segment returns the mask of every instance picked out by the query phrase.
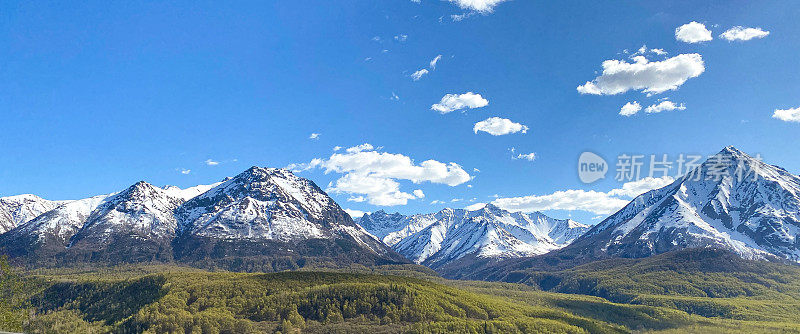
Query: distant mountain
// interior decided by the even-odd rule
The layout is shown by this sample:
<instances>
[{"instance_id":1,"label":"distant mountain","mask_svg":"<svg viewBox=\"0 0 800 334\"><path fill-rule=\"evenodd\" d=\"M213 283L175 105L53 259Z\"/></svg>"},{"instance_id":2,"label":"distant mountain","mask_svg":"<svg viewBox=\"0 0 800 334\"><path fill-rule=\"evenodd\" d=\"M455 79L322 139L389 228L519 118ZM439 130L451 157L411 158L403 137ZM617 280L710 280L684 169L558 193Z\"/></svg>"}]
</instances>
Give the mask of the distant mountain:
<instances>
[{"instance_id":1,"label":"distant mountain","mask_svg":"<svg viewBox=\"0 0 800 334\"><path fill-rule=\"evenodd\" d=\"M53 209L63 203L56 201L50 201L31 194L20 195L0 198L0 234L4 233L22 224L35 218L43 213Z\"/></svg>"},{"instance_id":2,"label":"distant mountain","mask_svg":"<svg viewBox=\"0 0 800 334\"><path fill-rule=\"evenodd\" d=\"M22 214L11 215L19 225L0 236L0 250L18 261L34 265L66 265L79 262L119 263L153 261L179 261L198 265L221 267L237 270L276 270L294 268L312 264L335 266L351 264L408 263L405 259L358 226L333 200L311 181L296 176L287 170L253 167L238 175L218 183L183 189L170 186L162 188L141 181L118 193L80 200L57 203L31 197L30 201L5 201L26 204L24 211L6 204L3 212L22 212L29 216L45 211L25 222Z\"/></svg>"},{"instance_id":3,"label":"distant mountain","mask_svg":"<svg viewBox=\"0 0 800 334\"><path fill-rule=\"evenodd\" d=\"M544 256L512 260L488 265L486 269L473 272L472 277L500 277L505 272L530 268L547 269L566 268L599 259L616 257L640 258L686 248L716 248L731 251L746 259L759 259L800 262L800 178L779 167L766 164L732 147L727 147L694 170L665 187L642 194L626 206L594 227L567 247Z\"/></svg>"},{"instance_id":4,"label":"distant mountain","mask_svg":"<svg viewBox=\"0 0 800 334\"><path fill-rule=\"evenodd\" d=\"M382 236L384 242L413 262L437 269L461 259L474 257L497 259L531 256L545 253L563 247L588 230L588 226L569 220L560 220L551 218L539 213L511 213L490 204L481 209L472 211L461 209L445 209L433 214L424 214L409 216L404 216L397 214L389 215L381 211L362 217L358 222L364 224L367 230L378 236Z\"/></svg>"}]
</instances>

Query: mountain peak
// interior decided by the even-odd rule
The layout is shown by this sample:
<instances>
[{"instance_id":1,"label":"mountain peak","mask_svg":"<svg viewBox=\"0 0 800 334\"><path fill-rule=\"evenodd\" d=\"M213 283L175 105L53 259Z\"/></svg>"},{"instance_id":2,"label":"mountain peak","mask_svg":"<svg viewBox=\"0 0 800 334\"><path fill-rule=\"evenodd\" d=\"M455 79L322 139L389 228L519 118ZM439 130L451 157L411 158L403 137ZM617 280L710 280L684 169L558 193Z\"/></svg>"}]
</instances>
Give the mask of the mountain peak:
<instances>
[{"instance_id":1,"label":"mountain peak","mask_svg":"<svg viewBox=\"0 0 800 334\"><path fill-rule=\"evenodd\" d=\"M746 258L758 259L779 257L800 263L800 245L795 241L800 232L800 179L779 167L766 164L733 147L729 146L707 160L697 169L689 173L671 185L639 196L628 205L599 224L576 242L575 247L592 247L600 245L598 254L627 257L643 257L679 249L698 247L716 247L731 250Z\"/></svg>"}]
</instances>

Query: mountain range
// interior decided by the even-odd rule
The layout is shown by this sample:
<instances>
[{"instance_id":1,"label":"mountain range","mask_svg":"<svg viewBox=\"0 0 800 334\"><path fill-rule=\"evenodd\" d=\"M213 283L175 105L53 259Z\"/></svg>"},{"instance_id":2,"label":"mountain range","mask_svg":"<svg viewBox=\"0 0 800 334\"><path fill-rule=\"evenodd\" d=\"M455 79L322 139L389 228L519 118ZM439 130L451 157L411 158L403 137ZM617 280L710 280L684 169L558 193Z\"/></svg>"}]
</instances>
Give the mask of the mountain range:
<instances>
[{"instance_id":1,"label":"mountain range","mask_svg":"<svg viewBox=\"0 0 800 334\"><path fill-rule=\"evenodd\" d=\"M455 209L447 208L435 213L405 216L398 213L390 214L380 211L362 216L356 221L363 227L409 260L435 269L468 256L484 258L501 259L539 255L565 246L588 230L589 226L570 220L553 219L539 212L530 213L514 212L503 210L492 204L477 210Z\"/></svg>"},{"instance_id":2,"label":"mountain range","mask_svg":"<svg viewBox=\"0 0 800 334\"><path fill-rule=\"evenodd\" d=\"M515 271L531 269L554 270L567 268L605 258L641 258L672 251L693 248L712 248L730 251L744 258L795 263L800 262L800 178L777 166L769 165L729 145L698 167L663 188L652 190L637 197L627 205L595 226L568 246L541 256L515 259L492 263L484 261L482 269L471 273L452 273L452 277L506 279Z\"/></svg>"},{"instance_id":3,"label":"mountain range","mask_svg":"<svg viewBox=\"0 0 800 334\"><path fill-rule=\"evenodd\" d=\"M12 228L0 236L0 249L17 261L39 265L60 265L79 262L101 262L108 263L162 261L178 261L204 265L250 270L293 268L317 261L338 265L352 263L372 264L381 263L406 263L405 259L361 228L333 200L311 181L295 176L289 170L253 167L240 174L217 183L185 189L174 187L157 187L145 182L139 182L120 192L72 201L50 202L28 194L2 199L3 225Z\"/></svg>"},{"instance_id":4,"label":"mountain range","mask_svg":"<svg viewBox=\"0 0 800 334\"><path fill-rule=\"evenodd\" d=\"M253 167L236 176L213 184L183 189L169 186L161 188L141 181L120 192L72 201L49 201L30 194L0 198L0 250L17 261L37 265L61 265L82 262L118 263L123 262L171 261L236 270L283 270L315 264L329 266L415 263L431 267L449 278L506 279L515 271L532 269L556 270L607 258L640 258L687 248L716 248L731 251L746 259L800 263L800 178L779 167L769 165L732 147L727 147L666 187L643 193L619 211L592 227L569 220L552 219L541 213L509 212L491 204L477 210L445 209L435 213L408 215L378 211L354 220L313 182L284 169Z\"/></svg>"}]
</instances>

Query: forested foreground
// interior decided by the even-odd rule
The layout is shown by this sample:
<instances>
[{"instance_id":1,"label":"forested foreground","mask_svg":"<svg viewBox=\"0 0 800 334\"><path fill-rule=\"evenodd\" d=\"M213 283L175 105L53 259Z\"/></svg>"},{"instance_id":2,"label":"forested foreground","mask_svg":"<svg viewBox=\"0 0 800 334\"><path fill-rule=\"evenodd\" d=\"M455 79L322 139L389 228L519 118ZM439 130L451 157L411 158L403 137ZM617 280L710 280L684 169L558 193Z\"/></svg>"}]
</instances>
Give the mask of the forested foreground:
<instances>
[{"instance_id":1,"label":"forested foreground","mask_svg":"<svg viewBox=\"0 0 800 334\"><path fill-rule=\"evenodd\" d=\"M25 272L13 269L3 264L1 282L0 330L36 333L328 333L525 333L538 332L561 333L621 333L635 331L675 331L730 332L799 331L795 315L784 314L786 321L749 319L732 316L705 317L665 304L658 306L611 302L599 297L545 292L520 284L450 281L431 276L420 278L401 276L403 271L393 270L394 275L298 271L267 274L211 272L182 267L152 266L106 268L85 270L69 269ZM795 312L794 308L788 307L783 312Z\"/></svg>"}]
</instances>

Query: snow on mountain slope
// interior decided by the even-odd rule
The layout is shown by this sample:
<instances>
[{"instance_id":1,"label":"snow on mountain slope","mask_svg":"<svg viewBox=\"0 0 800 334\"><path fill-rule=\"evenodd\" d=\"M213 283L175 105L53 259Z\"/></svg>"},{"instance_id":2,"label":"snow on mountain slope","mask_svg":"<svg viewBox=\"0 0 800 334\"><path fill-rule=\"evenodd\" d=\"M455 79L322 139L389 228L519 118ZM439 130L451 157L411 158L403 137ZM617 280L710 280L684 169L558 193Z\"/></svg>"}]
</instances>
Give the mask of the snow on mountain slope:
<instances>
[{"instance_id":1,"label":"snow on mountain slope","mask_svg":"<svg viewBox=\"0 0 800 334\"><path fill-rule=\"evenodd\" d=\"M106 244L111 241L109 238L116 235L136 236L143 239L151 238L170 239L174 237L178 225L175 216L175 210L184 202L183 198L173 196L167 191L142 181L121 192L105 199L88 217L81 228L72 238L71 245L78 241L96 241L102 244Z\"/></svg>"},{"instance_id":2,"label":"snow on mountain slope","mask_svg":"<svg viewBox=\"0 0 800 334\"><path fill-rule=\"evenodd\" d=\"M5 197L0 198L0 234L4 233L18 226L35 218L43 213L51 210L59 205L64 203L64 201L50 201L31 194L25 194L21 195Z\"/></svg>"},{"instance_id":3,"label":"snow on mountain slope","mask_svg":"<svg viewBox=\"0 0 800 334\"><path fill-rule=\"evenodd\" d=\"M31 245L22 245L23 242L16 240L23 238L32 242L37 243L46 240L55 240L63 245L82 227L87 217L107 198L112 195L102 195L84 199L71 201L65 203L36 217L3 235L4 239L3 244L15 244L16 247L25 247Z\"/></svg>"},{"instance_id":4,"label":"snow on mountain slope","mask_svg":"<svg viewBox=\"0 0 800 334\"><path fill-rule=\"evenodd\" d=\"M183 199L185 202L195 197L200 195L230 179L231 178L226 178L225 180L211 184L205 185L199 185L183 189L176 186L168 185L161 188L170 196Z\"/></svg>"},{"instance_id":5,"label":"snow on mountain slope","mask_svg":"<svg viewBox=\"0 0 800 334\"><path fill-rule=\"evenodd\" d=\"M181 233L202 237L217 239L290 242L314 239L331 239L346 238L376 253L383 254L391 251L354 222L347 213L316 185L312 181L296 176L288 170L256 167L252 168L190 200L180 207L177 212Z\"/></svg>"},{"instance_id":6,"label":"snow on mountain slope","mask_svg":"<svg viewBox=\"0 0 800 334\"><path fill-rule=\"evenodd\" d=\"M469 255L485 258L504 258L521 257L542 254L565 246L575 238L589 229L588 226L568 220L559 220L550 218L540 213L514 213L503 210L489 203L482 209L471 211L460 209L445 209L434 214L417 215L406 217L403 221L408 224L400 230L387 234L383 241L393 242L393 248L402 255L416 263L423 264L436 268Z\"/></svg>"},{"instance_id":7,"label":"snow on mountain slope","mask_svg":"<svg viewBox=\"0 0 800 334\"><path fill-rule=\"evenodd\" d=\"M605 255L629 257L643 257L678 249L701 247L716 247L733 251L745 258L754 259L781 258L800 263L800 178L779 167L763 163L732 147L727 147L694 170L666 187L648 192L636 198L628 205L596 226L568 248L599 247L598 251Z\"/></svg>"}]
</instances>

